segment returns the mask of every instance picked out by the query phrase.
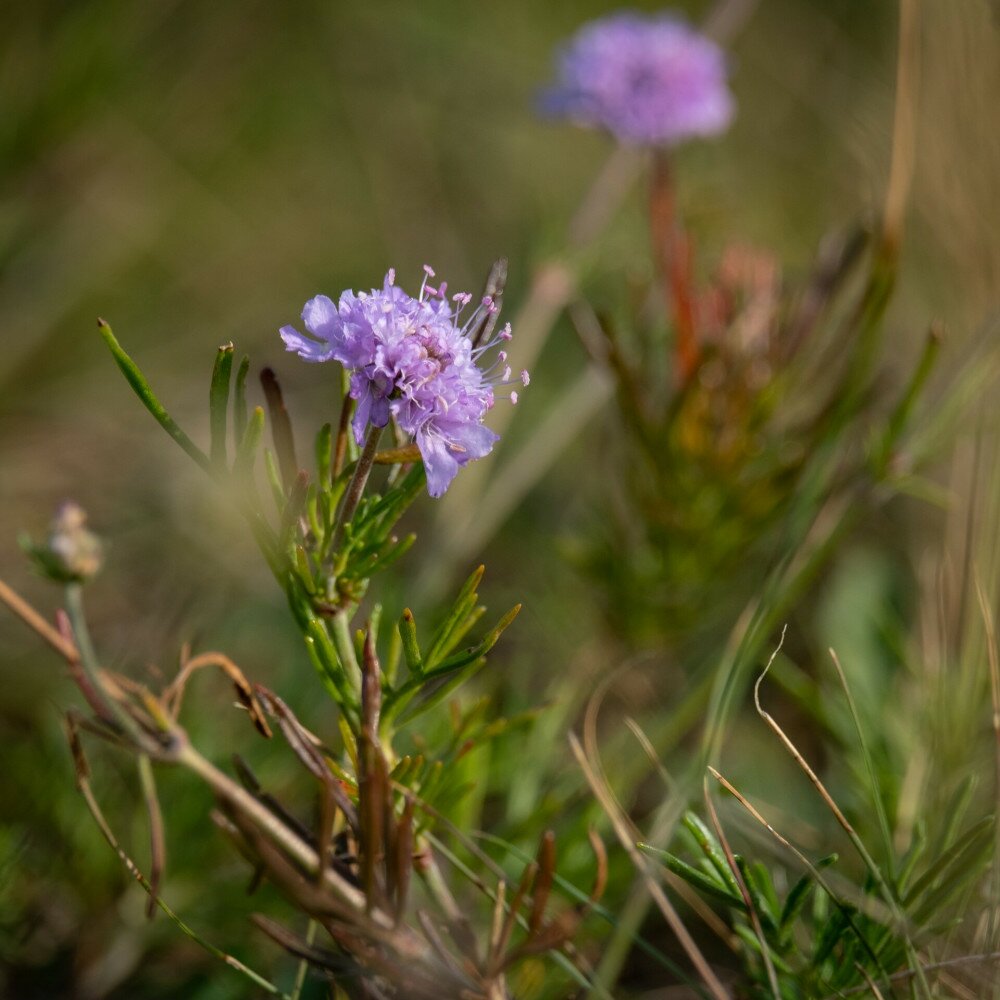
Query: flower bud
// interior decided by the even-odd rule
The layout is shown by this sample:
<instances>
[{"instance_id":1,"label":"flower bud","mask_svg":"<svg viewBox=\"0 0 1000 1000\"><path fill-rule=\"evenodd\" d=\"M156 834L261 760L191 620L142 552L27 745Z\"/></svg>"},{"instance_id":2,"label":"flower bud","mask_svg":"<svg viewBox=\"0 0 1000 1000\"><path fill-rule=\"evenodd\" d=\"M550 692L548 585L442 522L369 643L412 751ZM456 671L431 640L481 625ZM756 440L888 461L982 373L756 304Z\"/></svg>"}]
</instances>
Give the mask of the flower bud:
<instances>
[{"instance_id":1,"label":"flower bud","mask_svg":"<svg viewBox=\"0 0 1000 1000\"><path fill-rule=\"evenodd\" d=\"M53 520L45 543L37 546L29 539L23 539L22 544L44 575L55 581L65 583L81 583L98 573L103 563L103 547L100 538L86 527L87 513L74 501L66 501L59 507Z\"/></svg>"}]
</instances>

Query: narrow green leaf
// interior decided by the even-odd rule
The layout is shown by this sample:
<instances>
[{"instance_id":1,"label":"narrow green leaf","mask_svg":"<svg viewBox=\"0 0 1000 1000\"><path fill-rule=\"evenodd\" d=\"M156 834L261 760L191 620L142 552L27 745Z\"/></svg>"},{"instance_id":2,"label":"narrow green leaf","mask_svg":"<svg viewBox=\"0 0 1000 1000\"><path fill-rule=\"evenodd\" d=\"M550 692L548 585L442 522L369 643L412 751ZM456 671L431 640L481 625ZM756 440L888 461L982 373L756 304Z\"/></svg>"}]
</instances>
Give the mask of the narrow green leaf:
<instances>
[{"instance_id":1,"label":"narrow green leaf","mask_svg":"<svg viewBox=\"0 0 1000 1000\"><path fill-rule=\"evenodd\" d=\"M750 865L751 872L756 881L759 888L767 903L770 913L776 928L781 910L781 906L779 902L771 874L766 865L759 860Z\"/></svg>"},{"instance_id":2,"label":"narrow green leaf","mask_svg":"<svg viewBox=\"0 0 1000 1000\"><path fill-rule=\"evenodd\" d=\"M210 412L210 459L219 468L227 468L227 449L228 413L234 346L231 342L218 348L212 375L209 398Z\"/></svg>"},{"instance_id":3,"label":"narrow green leaf","mask_svg":"<svg viewBox=\"0 0 1000 1000\"><path fill-rule=\"evenodd\" d=\"M702 852L732 893L742 899L742 894L731 870L722 848L711 831L694 812L689 811L684 814L682 821L684 826L689 832Z\"/></svg>"},{"instance_id":4,"label":"narrow green leaf","mask_svg":"<svg viewBox=\"0 0 1000 1000\"><path fill-rule=\"evenodd\" d=\"M719 881L693 867L669 852L641 842L636 846L646 853L653 855L669 870L683 879L696 889L706 895L723 902L741 912L745 909L742 896L734 895Z\"/></svg>"},{"instance_id":5,"label":"narrow green leaf","mask_svg":"<svg viewBox=\"0 0 1000 1000\"><path fill-rule=\"evenodd\" d=\"M244 437L248 422L248 407L246 397L246 379L249 371L250 357L244 354L238 368L235 383L235 391L233 397L233 416L234 442L238 444Z\"/></svg>"},{"instance_id":6,"label":"narrow green leaf","mask_svg":"<svg viewBox=\"0 0 1000 1000\"><path fill-rule=\"evenodd\" d=\"M311 483L307 491L305 509L305 513L313 539L317 542L322 539L324 529L322 524L318 507L319 505L319 495L316 483Z\"/></svg>"},{"instance_id":7,"label":"narrow green leaf","mask_svg":"<svg viewBox=\"0 0 1000 1000\"><path fill-rule=\"evenodd\" d=\"M308 473L303 469L291 484L287 501L281 514L281 524L279 534L279 546L283 550L290 546L295 536L299 523L304 511L308 487Z\"/></svg>"},{"instance_id":8,"label":"narrow green leaf","mask_svg":"<svg viewBox=\"0 0 1000 1000\"><path fill-rule=\"evenodd\" d=\"M505 629L513 622L521 608L520 603L510 610L498 623L478 644L448 658L430 670L425 667L424 677L430 679L445 675L464 666L469 662L487 653L493 648Z\"/></svg>"},{"instance_id":9,"label":"narrow green leaf","mask_svg":"<svg viewBox=\"0 0 1000 1000\"><path fill-rule=\"evenodd\" d=\"M307 553L302 545L295 545L294 554L293 566L301 584L308 594L313 595L316 593L316 588L314 575Z\"/></svg>"},{"instance_id":10,"label":"narrow green leaf","mask_svg":"<svg viewBox=\"0 0 1000 1000\"><path fill-rule=\"evenodd\" d=\"M393 623L389 636L388 646L383 667L386 685L390 691L396 681L399 665L402 655L402 641L399 623Z\"/></svg>"},{"instance_id":11,"label":"narrow green leaf","mask_svg":"<svg viewBox=\"0 0 1000 1000\"><path fill-rule=\"evenodd\" d=\"M992 847L994 835L994 817L984 817L953 844L953 848L932 867L931 871L936 873L931 886L926 888L926 894L912 915L918 925L923 924L936 914L956 893L981 873ZM915 886L911 895L913 899L919 899L922 889L917 887L924 883L922 878Z\"/></svg>"},{"instance_id":12,"label":"narrow green leaf","mask_svg":"<svg viewBox=\"0 0 1000 1000\"><path fill-rule=\"evenodd\" d=\"M481 657L458 670L453 671L446 678L429 680L421 692L421 700L415 705L403 711L399 719L399 726L405 725L436 706L456 689L470 679L486 665L486 657Z\"/></svg>"},{"instance_id":13,"label":"narrow green leaf","mask_svg":"<svg viewBox=\"0 0 1000 1000\"><path fill-rule=\"evenodd\" d=\"M286 504L286 496L274 454L268 447L263 448L265 475L276 507L279 512L283 510Z\"/></svg>"},{"instance_id":14,"label":"narrow green leaf","mask_svg":"<svg viewBox=\"0 0 1000 1000\"><path fill-rule=\"evenodd\" d=\"M910 879L923 856L927 845L926 824L921 818L915 823L910 845L900 864L900 872L898 878L898 890L902 897L906 895Z\"/></svg>"},{"instance_id":15,"label":"narrow green leaf","mask_svg":"<svg viewBox=\"0 0 1000 1000\"><path fill-rule=\"evenodd\" d=\"M465 582L445 619L435 634L427 650L425 658L428 669L451 650L453 634L465 620L478 602L477 589L485 571L485 567L480 565Z\"/></svg>"},{"instance_id":16,"label":"narrow green leaf","mask_svg":"<svg viewBox=\"0 0 1000 1000\"><path fill-rule=\"evenodd\" d=\"M740 855L734 855L735 862L749 894L751 903L758 916L765 931L776 931L776 917L767 899L759 886L756 875L744 858Z\"/></svg>"},{"instance_id":17,"label":"narrow green leaf","mask_svg":"<svg viewBox=\"0 0 1000 1000\"><path fill-rule=\"evenodd\" d=\"M287 491L290 487L299 471L294 442L294 436L291 422L276 375L271 368L265 367L260 374L260 381L265 397L271 430L272 442L277 459L282 483Z\"/></svg>"},{"instance_id":18,"label":"narrow green leaf","mask_svg":"<svg viewBox=\"0 0 1000 1000\"><path fill-rule=\"evenodd\" d=\"M248 477L252 476L257 450L263 435L265 418L263 409L259 406L254 409L243 435L235 458L233 470L235 475L239 477Z\"/></svg>"},{"instance_id":19,"label":"narrow green leaf","mask_svg":"<svg viewBox=\"0 0 1000 1000\"><path fill-rule=\"evenodd\" d=\"M853 916L856 911L853 907L845 907L832 910L826 923L820 928L812 960L815 967L821 966L839 942L853 933L849 929L848 915Z\"/></svg>"},{"instance_id":20,"label":"narrow green leaf","mask_svg":"<svg viewBox=\"0 0 1000 1000\"><path fill-rule=\"evenodd\" d=\"M142 403L154 418L175 442L200 466L206 470L211 470L211 462L208 456L199 448L192 441L173 419L159 400L136 364L121 346L115 337L110 326L103 320L98 320L98 327L101 335L110 350L117 365Z\"/></svg>"},{"instance_id":21,"label":"narrow green leaf","mask_svg":"<svg viewBox=\"0 0 1000 1000\"><path fill-rule=\"evenodd\" d=\"M779 928L783 934L790 934L816 883L811 873L804 873L790 891L786 899L780 915ZM814 868L821 870L834 864L838 859L838 854L832 854L816 862Z\"/></svg>"},{"instance_id":22,"label":"narrow green leaf","mask_svg":"<svg viewBox=\"0 0 1000 1000\"><path fill-rule=\"evenodd\" d=\"M402 641L402 647L408 670L411 677L420 677L423 672L423 664L417 637L415 621L412 611L407 607L403 612L399 625L399 630Z\"/></svg>"}]
</instances>

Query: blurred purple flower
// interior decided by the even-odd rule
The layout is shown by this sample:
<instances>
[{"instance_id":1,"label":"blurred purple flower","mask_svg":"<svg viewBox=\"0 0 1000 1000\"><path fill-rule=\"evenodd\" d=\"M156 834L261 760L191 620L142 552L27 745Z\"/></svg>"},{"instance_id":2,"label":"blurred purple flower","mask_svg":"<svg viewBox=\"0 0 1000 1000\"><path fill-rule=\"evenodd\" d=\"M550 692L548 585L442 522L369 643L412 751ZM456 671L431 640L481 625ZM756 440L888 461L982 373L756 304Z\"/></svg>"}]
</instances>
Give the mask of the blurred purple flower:
<instances>
[{"instance_id":1,"label":"blurred purple flower","mask_svg":"<svg viewBox=\"0 0 1000 1000\"><path fill-rule=\"evenodd\" d=\"M624 11L584 25L560 52L557 83L541 95L542 111L588 126L604 128L625 144L672 146L692 137L716 135L727 128L734 114L733 100L727 86L727 68L723 50L677 17L664 13L650 17Z\"/></svg>"},{"instance_id":2,"label":"blurred purple flower","mask_svg":"<svg viewBox=\"0 0 1000 1000\"><path fill-rule=\"evenodd\" d=\"M494 402L494 387L513 381L503 349L485 372L478 364L484 354L511 337L509 325L487 343L475 347L467 333L485 313L496 312L496 305L486 298L461 326L460 315L472 297L463 293L446 299L446 285L432 287L427 281L435 272L425 267L426 276L417 299L395 286L394 270L387 273L382 290L356 293L345 290L336 305L327 296L318 296L307 302L302 315L309 337L286 325L280 332L288 350L311 362L337 360L351 373L350 394L357 402L352 427L360 444L367 426L384 427L392 416L403 431L413 436L423 458L430 496L441 497L461 466L490 452L498 436L481 423ZM527 372L521 372L521 381L527 385ZM518 393L510 391L514 403Z\"/></svg>"}]
</instances>

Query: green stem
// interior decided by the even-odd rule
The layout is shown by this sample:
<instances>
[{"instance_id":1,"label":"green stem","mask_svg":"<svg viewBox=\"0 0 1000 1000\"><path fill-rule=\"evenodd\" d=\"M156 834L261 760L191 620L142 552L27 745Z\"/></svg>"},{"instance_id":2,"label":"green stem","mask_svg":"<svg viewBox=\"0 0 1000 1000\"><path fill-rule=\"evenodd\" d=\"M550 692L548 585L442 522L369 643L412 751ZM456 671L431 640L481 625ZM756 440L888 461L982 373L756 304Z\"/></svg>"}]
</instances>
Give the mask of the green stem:
<instances>
[{"instance_id":1,"label":"green stem","mask_svg":"<svg viewBox=\"0 0 1000 1000\"><path fill-rule=\"evenodd\" d=\"M79 662L93 690L99 692L106 692L106 687L100 678L101 668L87 626L82 597L82 585L78 583L68 583L65 589L66 612L70 622L79 656ZM103 699L121 729L141 748L147 746L148 742L129 715L113 697Z\"/></svg>"}]
</instances>

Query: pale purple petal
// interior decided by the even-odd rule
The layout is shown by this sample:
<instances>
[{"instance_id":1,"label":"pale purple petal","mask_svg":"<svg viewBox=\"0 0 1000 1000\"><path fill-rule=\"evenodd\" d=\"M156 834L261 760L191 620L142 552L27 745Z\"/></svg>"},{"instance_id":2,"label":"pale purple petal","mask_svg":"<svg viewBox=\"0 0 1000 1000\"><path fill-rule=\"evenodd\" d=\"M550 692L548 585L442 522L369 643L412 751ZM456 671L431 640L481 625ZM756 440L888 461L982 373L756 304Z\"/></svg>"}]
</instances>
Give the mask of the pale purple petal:
<instances>
[{"instance_id":1,"label":"pale purple petal","mask_svg":"<svg viewBox=\"0 0 1000 1000\"><path fill-rule=\"evenodd\" d=\"M311 362L321 362L330 360L332 356L332 349L328 343L323 343L304 336L290 326L280 328L280 335L286 346L286 350L296 353L305 360Z\"/></svg>"},{"instance_id":2,"label":"pale purple petal","mask_svg":"<svg viewBox=\"0 0 1000 1000\"><path fill-rule=\"evenodd\" d=\"M442 438L422 431L417 433L416 440L425 468L429 496L437 498L445 492L457 473L460 465Z\"/></svg>"},{"instance_id":3,"label":"pale purple petal","mask_svg":"<svg viewBox=\"0 0 1000 1000\"><path fill-rule=\"evenodd\" d=\"M338 312L336 307L329 297L322 295L317 295L306 303L302 313L302 319L308 331L317 337L329 341L333 339L340 327Z\"/></svg>"}]
</instances>

